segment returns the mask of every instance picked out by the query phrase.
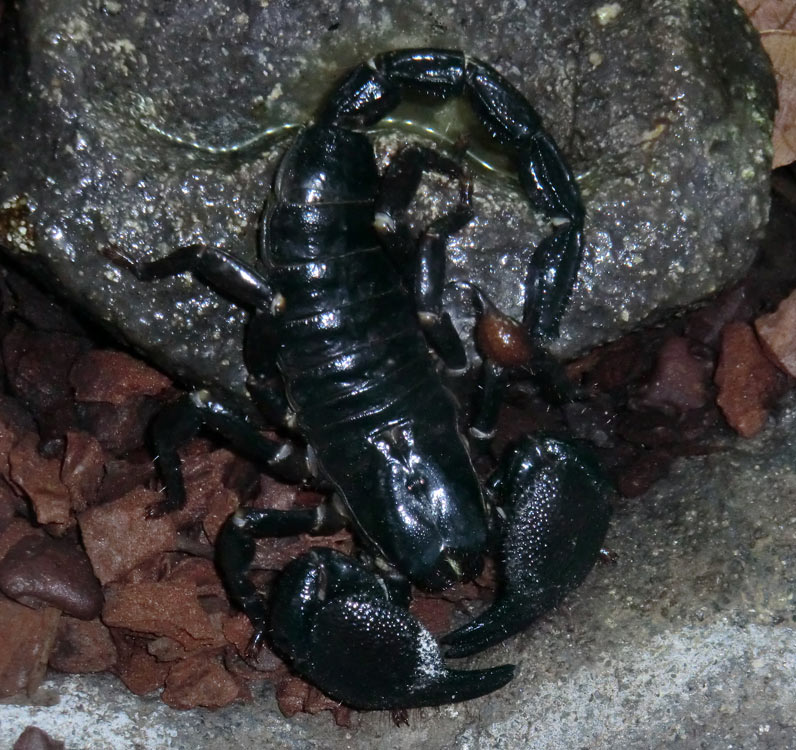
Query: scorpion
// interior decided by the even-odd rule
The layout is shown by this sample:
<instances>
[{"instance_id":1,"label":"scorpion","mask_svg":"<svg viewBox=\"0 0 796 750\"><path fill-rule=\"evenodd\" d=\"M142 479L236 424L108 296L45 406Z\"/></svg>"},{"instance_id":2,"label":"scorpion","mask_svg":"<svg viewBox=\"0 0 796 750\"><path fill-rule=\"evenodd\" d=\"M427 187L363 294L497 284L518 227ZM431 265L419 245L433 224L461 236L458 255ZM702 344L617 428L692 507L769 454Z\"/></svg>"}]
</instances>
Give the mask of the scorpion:
<instances>
[{"instance_id":1,"label":"scorpion","mask_svg":"<svg viewBox=\"0 0 796 750\"><path fill-rule=\"evenodd\" d=\"M400 710L467 700L495 691L513 679L514 665L460 671L449 667L435 638L408 610L411 584L432 592L479 575L485 553L497 559L501 583L494 603L475 619L440 639L451 659L478 652L522 630L582 582L598 557L611 513L601 467L585 447L546 435L523 438L508 450L482 489L460 425L458 405L442 379L440 363L454 371L466 365L466 353L448 314L442 309L446 240L471 220L470 185L457 161L418 144L398 150L381 179L367 129L393 111L407 93L436 101L466 95L484 128L511 156L527 199L554 227L533 253L525 284L526 298L522 324L499 317L477 289L473 294L493 336L483 335L487 373L470 431L472 441L486 440L494 429L496 402L512 368L555 337L571 293L582 253L584 211L573 174L533 108L519 91L492 66L454 49L406 49L386 52L352 69L336 86L312 123L305 126L282 157L263 216L256 266L219 249L193 243L149 262L114 258L144 282L189 271L252 313L244 346L252 398L264 420L299 440L264 436L259 419L207 390L197 390L166 406L154 420L152 434L166 497L148 513L165 514L186 502L177 447L203 428L214 430L278 478L330 488L328 499L316 508L286 510L241 508L224 523L216 542L216 560L230 598L252 621L251 654L269 642L295 672L335 699L355 708ZM286 565L267 602L248 577L257 538L329 533L349 524L364 551L358 559L317 546ZM433 220L416 243L402 218L427 170L460 182L457 205Z\"/></svg>"}]
</instances>

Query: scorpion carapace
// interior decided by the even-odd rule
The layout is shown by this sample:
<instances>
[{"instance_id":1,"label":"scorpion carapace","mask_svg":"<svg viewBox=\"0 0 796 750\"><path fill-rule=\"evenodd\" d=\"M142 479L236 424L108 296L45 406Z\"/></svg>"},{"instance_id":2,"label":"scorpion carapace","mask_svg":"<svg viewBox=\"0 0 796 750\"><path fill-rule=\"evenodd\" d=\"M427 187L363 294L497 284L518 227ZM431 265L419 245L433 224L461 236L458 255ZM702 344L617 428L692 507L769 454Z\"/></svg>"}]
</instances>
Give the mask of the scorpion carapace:
<instances>
[{"instance_id":1,"label":"scorpion carapace","mask_svg":"<svg viewBox=\"0 0 796 750\"><path fill-rule=\"evenodd\" d=\"M245 342L250 391L261 415L298 439L279 441L262 436L258 416L246 416L203 390L170 405L154 423L153 435L168 498L151 512L164 513L185 501L177 446L204 425L221 433L268 470L285 479L316 481L332 488L330 501L313 510L239 510L228 519L217 540L217 561L229 593L254 624L253 649L268 638L295 671L333 697L354 707L399 709L464 700L493 691L512 679L513 666L460 672L447 667L435 639L408 613L409 582L433 591L479 574L483 554L493 549L501 571L501 588L494 604L482 616L442 640L456 657L480 650L520 631L582 581L598 555L611 513L601 472L584 448L546 437L526 438L514 447L482 491L458 422L458 406L441 379L439 360L453 371L466 365L465 351L443 306L446 240L471 219L470 186L456 160L414 145L399 151L380 179L371 142L362 130L392 112L406 91L436 99L466 94L487 131L509 152L529 200L550 219L555 229L534 253L527 276L524 324L534 344L556 335L580 262L584 214L575 179L526 98L493 68L456 50L418 49L387 52L353 69L334 90L314 122L298 135L281 162L264 216L258 269L220 250L192 244L154 262L126 264L146 281L190 270L253 313ZM329 532L348 523L365 550L364 562L315 548L289 565L272 593L270 610L247 576L257 537ZM459 201L412 244L402 217L425 170L437 171L460 185ZM493 425L494 398L485 398L475 434L482 439ZM495 391L500 366L488 361L487 391ZM412 257L410 272L395 266Z\"/></svg>"}]
</instances>

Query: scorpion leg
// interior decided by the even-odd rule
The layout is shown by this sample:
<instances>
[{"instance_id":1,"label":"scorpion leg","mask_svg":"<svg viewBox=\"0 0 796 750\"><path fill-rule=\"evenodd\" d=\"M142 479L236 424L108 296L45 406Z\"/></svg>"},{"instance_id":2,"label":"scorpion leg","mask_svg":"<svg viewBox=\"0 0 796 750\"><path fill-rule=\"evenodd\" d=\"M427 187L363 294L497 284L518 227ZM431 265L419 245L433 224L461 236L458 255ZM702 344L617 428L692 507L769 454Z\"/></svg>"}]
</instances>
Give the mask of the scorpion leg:
<instances>
[{"instance_id":1,"label":"scorpion leg","mask_svg":"<svg viewBox=\"0 0 796 750\"><path fill-rule=\"evenodd\" d=\"M419 321L432 347L437 351L449 370L464 370L468 365L463 345L449 315L442 307L442 296L446 278L446 244L448 239L472 219L471 184L465 177L459 164L431 149L419 146L408 146L399 151L388 167L382 180L380 196L376 206L376 226L388 251L395 260L399 269L414 269L407 281L414 291ZM419 243L413 239L403 217L418 188L423 172L434 171L460 182L459 202L451 211L435 219L422 233ZM413 264L410 260L413 254L416 259Z\"/></svg>"},{"instance_id":2,"label":"scorpion leg","mask_svg":"<svg viewBox=\"0 0 796 750\"><path fill-rule=\"evenodd\" d=\"M276 362L277 343L273 339L270 322L274 296L268 280L256 269L237 258L223 251L196 244L182 247L162 258L144 263L135 263L117 254L111 259L130 270L143 282L187 272L193 273L214 289L241 305L254 309L244 341L244 357L250 376L247 386L257 405L273 423L283 427L289 426L291 413Z\"/></svg>"},{"instance_id":3,"label":"scorpion leg","mask_svg":"<svg viewBox=\"0 0 796 750\"><path fill-rule=\"evenodd\" d=\"M486 360L483 364L481 371L473 409L473 416L469 428L470 435L479 447L485 447L495 436L500 407L503 399L505 369L490 360Z\"/></svg>"},{"instance_id":4,"label":"scorpion leg","mask_svg":"<svg viewBox=\"0 0 796 750\"><path fill-rule=\"evenodd\" d=\"M489 483L489 490L503 498L503 505L497 515L503 515L500 550L502 574L501 588L494 603L477 618L442 638L441 642L448 646L447 656L459 657L474 653L495 644L524 629L539 616L557 605L564 596L580 584L598 559L611 515L608 486L596 460L584 446L543 436L535 438L526 437L505 455Z\"/></svg>"},{"instance_id":5,"label":"scorpion leg","mask_svg":"<svg viewBox=\"0 0 796 750\"><path fill-rule=\"evenodd\" d=\"M125 268L131 272L141 281L150 281L169 277L184 272L192 272L214 289L228 297L234 302L247 307L268 310L273 302L273 293L269 282L255 269L234 256L221 250L198 244L193 244L178 248L164 257L148 262L133 261L115 248L104 248L104 255L116 265Z\"/></svg>"},{"instance_id":6,"label":"scorpion leg","mask_svg":"<svg viewBox=\"0 0 796 750\"><path fill-rule=\"evenodd\" d=\"M247 388L254 401L269 423L288 430L294 430L294 413L289 404L285 391L283 380L276 363L277 358L278 342L275 338L271 313L256 309L248 323L244 343L244 359L248 372Z\"/></svg>"},{"instance_id":7,"label":"scorpion leg","mask_svg":"<svg viewBox=\"0 0 796 750\"><path fill-rule=\"evenodd\" d=\"M288 441L271 440L260 432L261 424L250 419L239 410L215 397L204 389L183 396L161 409L152 424L151 433L159 472L165 487L165 499L148 510L148 516L160 516L185 506L185 491L178 448L206 426L229 440L240 454L265 467L278 478L291 482L301 481L309 476L306 453Z\"/></svg>"},{"instance_id":8,"label":"scorpion leg","mask_svg":"<svg viewBox=\"0 0 796 750\"><path fill-rule=\"evenodd\" d=\"M400 709L444 704L471 699L498 689L512 679L514 666L506 665L484 670L460 671L447 668L434 637L409 613L393 601L382 580L359 563L331 549L314 548L309 552L291 562L282 573L272 597L271 608L271 638L275 648L283 654L297 672L334 698L359 709Z\"/></svg>"},{"instance_id":9,"label":"scorpion leg","mask_svg":"<svg viewBox=\"0 0 796 750\"><path fill-rule=\"evenodd\" d=\"M482 366L473 405L472 417L469 428L470 437L480 446L484 446L495 437L500 410L509 386L519 381L531 380L548 403L557 405L575 400L578 394L577 390L566 377L566 372L559 362L542 349L538 349L525 367L515 368L504 366L490 359L485 359Z\"/></svg>"},{"instance_id":10,"label":"scorpion leg","mask_svg":"<svg viewBox=\"0 0 796 750\"><path fill-rule=\"evenodd\" d=\"M116 265L126 268L143 282L164 278L190 271L215 289L238 303L256 310L247 337L246 358L251 370L259 375L250 379L249 387L258 404L282 426L288 421L289 410L283 389L279 387L275 363L267 361L273 354L274 347L265 346L269 314L274 298L269 282L255 269L239 259L221 250L195 244L181 247L162 258L147 262L135 262L114 248L106 248L104 254ZM206 391L197 391L162 409L152 424L152 434L157 456L158 467L166 489L166 499L149 510L150 515L161 515L184 506L185 494L177 448L206 426L226 437L236 446L240 453L260 462L278 477L291 481L305 479L308 475L305 456L289 443L267 439L259 430L264 426L253 414L245 415L237 408L216 398ZM253 338L258 336L258 346L251 345Z\"/></svg>"},{"instance_id":11,"label":"scorpion leg","mask_svg":"<svg viewBox=\"0 0 796 750\"><path fill-rule=\"evenodd\" d=\"M250 378L249 389L258 404L277 425L284 426L289 422L289 409L273 354L276 347L270 340L268 325L269 314L274 303L274 295L268 280L256 269L232 255L221 250L196 244L180 247L164 257L151 261L134 261L114 247L104 248L103 254L116 265L125 268L141 281L150 281L169 277L186 272L193 273L212 288L229 297L233 302L255 310L246 336L244 357L251 373L258 373Z\"/></svg>"},{"instance_id":12,"label":"scorpion leg","mask_svg":"<svg viewBox=\"0 0 796 750\"><path fill-rule=\"evenodd\" d=\"M461 285L470 288L477 313L475 335L478 349L484 360L469 433L476 441L486 441L494 437L500 407L505 390L511 383L519 380L532 379L548 402L558 404L574 400L577 395L576 389L570 382L562 365L542 347L532 340L527 328L500 312L478 286L470 284Z\"/></svg>"}]
</instances>

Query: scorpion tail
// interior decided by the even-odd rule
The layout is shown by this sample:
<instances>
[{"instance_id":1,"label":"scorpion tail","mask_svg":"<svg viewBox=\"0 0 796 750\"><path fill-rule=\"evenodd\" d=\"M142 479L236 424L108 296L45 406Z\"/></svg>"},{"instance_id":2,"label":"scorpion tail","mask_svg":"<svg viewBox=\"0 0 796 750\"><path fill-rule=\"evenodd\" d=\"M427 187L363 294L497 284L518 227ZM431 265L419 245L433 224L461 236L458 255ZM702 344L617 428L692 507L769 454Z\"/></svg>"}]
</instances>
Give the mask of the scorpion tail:
<instances>
[{"instance_id":1,"label":"scorpion tail","mask_svg":"<svg viewBox=\"0 0 796 750\"><path fill-rule=\"evenodd\" d=\"M275 593L271 617L271 639L275 648L285 656L295 671L330 696L352 707L362 709L404 709L445 704L474 698L497 690L511 680L515 667L508 665L483 670L463 671L451 670L445 665L438 645L430 632L406 610L392 602L376 576L357 562L333 550L316 548L287 566Z\"/></svg>"},{"instance_id":2,"label":"scorpion tail","mask_svg":"<svg viewBox=\"0 0 796 750\"><path fill-rule=\"evenodd\" d=\"M492 492L503 497L505 514L502 532L502 588L494 604L473 621L442 638L441 642L449 647L445 656L458 657L475 653L499 642L524 629L542 614L558 605L563 598L583 581L599 556L610 518L609 489L596 460L584 446L547 437L529 438L524 439L507 454L490 481Z\"/></svg>"},{"instance_id":3,"label":"scorpion tail","mask_svg":"<svg viewBox=\"0 0 796 750\"><path fill-rule=\"evenodd\" d=\"M580 267L583 243L583 231L579 223L572 223L558 228L541 242L532 257L525 283L525 296L523 320L527 329L536 340L549 341L558 337L561 319L569 303L575 278Z\"/></svg>"}]
</instances>

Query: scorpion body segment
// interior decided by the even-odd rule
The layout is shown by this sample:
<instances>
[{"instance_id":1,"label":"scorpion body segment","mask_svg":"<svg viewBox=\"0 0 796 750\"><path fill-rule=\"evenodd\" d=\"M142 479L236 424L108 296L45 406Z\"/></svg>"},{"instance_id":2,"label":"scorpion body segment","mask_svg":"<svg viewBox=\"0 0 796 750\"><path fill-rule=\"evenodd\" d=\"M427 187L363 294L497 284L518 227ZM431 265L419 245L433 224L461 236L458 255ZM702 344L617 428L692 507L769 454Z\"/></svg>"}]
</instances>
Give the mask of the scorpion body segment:
<instances>
[{"instance_id":1,"label":"scorpion body segment","mask_svg":"<svg viewBox=\"0 0 796 750\"><path fill-rule=\"evenodd\" d=\"M355 707L398 709L463 700L494 691L512 678L512 666L462 672L447 668L434 638L407 612L409 582L432 591L478 575L487 548L499 546L504 581L496 604L472 625L445 637L453 653L471 653L521 630L581 581L597 558L610 514L602 479L582 449L545 438L523 441L495 474L488 493L482 490L460 429L457 404L443 382L429 342L450 369L461 367L464 349L440 301L445 281L445 241L471 219L470 189L457 162L428 149L410 146L397 154L381 179L371 143L361 130L393 111L406 91L436 99L467 95L486 130L511 154L529 201L550 219L555 228L534 253L526 281L525 327L536 344L556 335L580 261L584 213L573 176L527 100L493 68L458 51L425 49L391 51L353 69L333 92L315 120L298 135L281 162L264 216L259 268L249 267L222 251L193 245L146 264L126 263L143 280L191 271L253 311L246 344L252 397L264 413L300 438L307 450L263 437L255 417L247 420L204 391L173 405L154 435L168 499L152 512L165 512L185 499L175 444L205 424L229 437L239 448L278 475L294 480L311 475L332 487L336 501L309 511L239 509L224 525L217 541L217 561L230 594L255 625L254 647L267 638L297 672L333 697ZM247 576L256 537L327 532L349 522L374 564L368 565L316 548L289 565L273 593L270 612ZM459 204L431 223L412 254L406 252L407 233L401 219L425 169L439 172L461 184ZM495 513L491 491L506 496L508 513ZM415 257L410 273L396 269L396 258Z\"/></svg>"}]
</instances>

